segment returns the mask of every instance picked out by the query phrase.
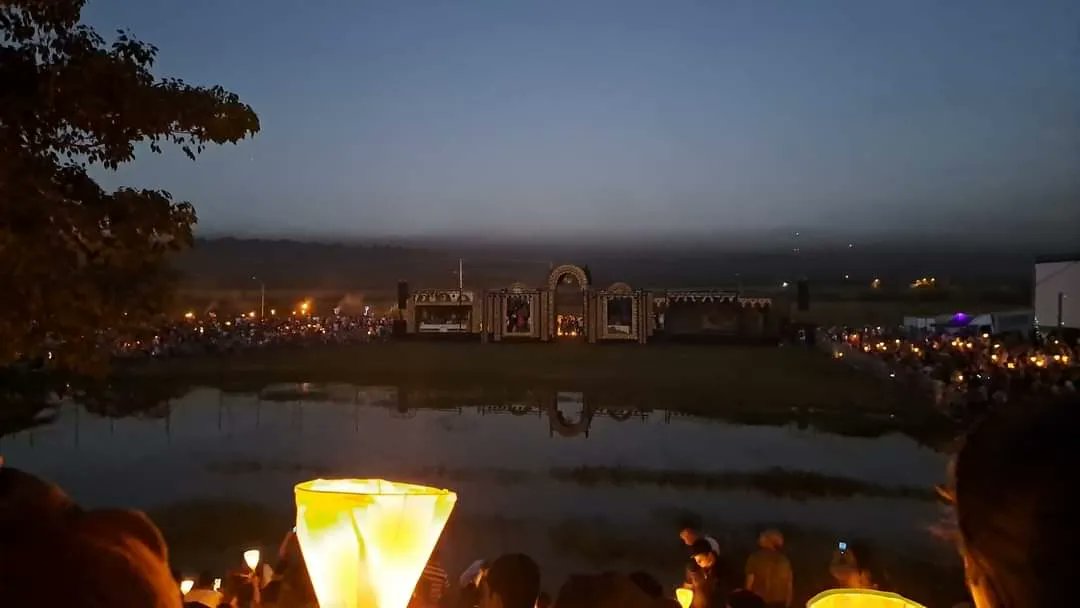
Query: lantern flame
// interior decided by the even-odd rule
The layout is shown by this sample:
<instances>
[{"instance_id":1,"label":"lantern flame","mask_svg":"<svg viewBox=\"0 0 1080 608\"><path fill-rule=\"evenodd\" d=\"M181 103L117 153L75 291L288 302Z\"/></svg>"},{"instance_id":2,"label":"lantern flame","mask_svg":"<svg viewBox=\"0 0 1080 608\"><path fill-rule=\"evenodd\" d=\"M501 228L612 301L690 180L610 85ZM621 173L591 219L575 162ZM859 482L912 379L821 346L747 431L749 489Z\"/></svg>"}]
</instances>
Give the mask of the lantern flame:
<instances>
[{"instance_id":1,"label":"lantern flame","mask_svg":"<svg viewBox=\"0 0 1080 608\"><path fill-rule=\"evenodd\" d=\"M195 581L191 579L184 579L180 584L180 590L182 595L186 595L194 588Z\"/></svg>"},{"instance_id":2,"label":"lantern flame","mask_svg":"<svg viewBox=\"0 0 1080 608\"><path fill-rule=\"evenodd\" d=\"M255 570L260 560L261 556L260 550L256 549L249 549L243 553L243 559L250 570Z\"/></svg>"},{"instance_id":3,"label":"lantern flame","mask_svg":"<svg viewBox=\"0 0 1080 608\"><path fill-rule=\"evenodd\" d=\"M295 488L297 511L296 531L318 601L321 606L340 608L405 608L427 561L438 540L456 502L456 493L418 485L374 479L319 479L298 484Z\"/></svg>"},{"instance_id":4,"label":"lantern flame","mask_svg":"<svg viewBox=\"0 0 1080 608\"><path fill-rule=\"evenodd\" d=\"M692 589L684 587L675 589L676 599L681 608L690 608L692 603L694 594Z\"/></svg>"}]
</instances>

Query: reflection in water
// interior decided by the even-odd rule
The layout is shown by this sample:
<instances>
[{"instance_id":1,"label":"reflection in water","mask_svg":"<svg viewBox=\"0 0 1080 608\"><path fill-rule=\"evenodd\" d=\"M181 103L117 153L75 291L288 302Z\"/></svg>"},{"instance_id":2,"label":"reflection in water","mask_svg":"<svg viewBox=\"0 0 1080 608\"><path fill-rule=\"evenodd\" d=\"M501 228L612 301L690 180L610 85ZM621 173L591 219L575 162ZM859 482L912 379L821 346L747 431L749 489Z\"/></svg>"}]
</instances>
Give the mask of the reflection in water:
<instances>
[{"instance_id":1,"label":"reflection in water","mask_svg":"<svg viewBox=\"0 0 1080 608\"><path fill-rule=\"evenodd\" d=\"M911 572L921 562L953 564L952 551L924 531L943 514L929 498L932 485L942 481L947 456L903 435L886 432L888 420L848 420L802 412L767 417L748 412L726 413L727 418L748 417L748 424L684 415L669 410L623 407L600 396L570 391L532 390L509 394L475 389L441 390L404 387L361 387L344 384L292 384L239 392L200 388L182 393L160 387L144 402L134 390L118 389L65 401L37 425L0 438L0 451L11 463L55 481L88 506L126 505L158 512L178 558L202 563L256 540L271 545L290 518L293 483L318 476L383 476L456 489L461 500L447 532L446 560L454 568L481 556L524 549L538 558L554 581L575 569L659 567L668 579L677 578L681 552L673 531L679 514L694 511L734 550L751 544L761 526L781 525L808 572L823 572L836 538L860 538L886 545L895 559ZM245 519L243 525L205 524L213 512ZM876 438L845 430L879 428ZM190 542L203 529L213 541ZM832 425L842 432L821 432Z\"/></svg>"}]
</instances>

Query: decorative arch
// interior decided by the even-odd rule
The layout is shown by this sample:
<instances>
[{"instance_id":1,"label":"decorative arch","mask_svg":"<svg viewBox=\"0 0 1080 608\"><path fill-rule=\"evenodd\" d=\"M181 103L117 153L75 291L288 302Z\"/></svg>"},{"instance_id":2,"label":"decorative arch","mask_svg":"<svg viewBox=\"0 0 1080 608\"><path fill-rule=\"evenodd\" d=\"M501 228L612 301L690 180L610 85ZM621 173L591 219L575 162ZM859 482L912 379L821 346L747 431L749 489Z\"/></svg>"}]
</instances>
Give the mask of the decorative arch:
<instances>
[{"instance_id":1,"label":"decorative arch","mask_svg":"<svg viewBox=\"0 0 1080 608\"><path fill-rule=\"evenodd\" d=\"M632 294L632 289L628 283L622 282L616 282L609 286L607 290L609 293L621 295L628 295Z\"/></svg>"},{"instance_id":2,"label":"decorative arch","mask_svg":"<svg viewBox=\"0 0 1080 608\"><path fill-rule=\"evenodd\" d=\"M521 293L530 290L528 286L521 282L514 282L508 287L508 291L515 293Z\"/></svg>"},{"instance_id":3,"label":"decorative arch","mask_svg":"<svg viewBox=\"0 0 1080 608\"><path fill-rule=\"evenodd\" d=\"M567 274L574 276L583 290L589 287L589 282L587 274L581 267L573 264L563 264L553 269L549 275L548 280L548 290L554 292L560 279Z\"/></svg>"}]
</instances>

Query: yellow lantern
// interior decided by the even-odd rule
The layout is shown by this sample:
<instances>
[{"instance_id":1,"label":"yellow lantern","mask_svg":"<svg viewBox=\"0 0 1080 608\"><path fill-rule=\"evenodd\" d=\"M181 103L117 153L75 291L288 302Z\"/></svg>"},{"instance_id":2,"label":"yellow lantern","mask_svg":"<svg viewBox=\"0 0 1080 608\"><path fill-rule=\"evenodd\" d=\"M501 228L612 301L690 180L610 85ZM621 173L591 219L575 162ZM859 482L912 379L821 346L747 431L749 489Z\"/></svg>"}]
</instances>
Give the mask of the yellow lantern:
<instances>
[{"instance_id":1,"label":"yellow lantern","mask_svg":"<svg viewBox=\"0 0 1080 608\"><path fill-rule=\"evenodd\" d=\"M261 556L260 549L248 549L243 554L243 558L248 568L254 571L259 563Z\"/></svg>"},{"instance_id":2,"label":"yellow lantern","mask_svg":"<svg viewBox=\"0 0 1080 608\"><path fill-rule=\"evenodd\" d=\"M692 589L684 587L675 589L675 593L676 599L681 608L690 608L693 600L694 594Z\"/></svg>"},{"instance_id":3,"label":"yellow lantern","mask_svg":"<svg viewBox=\"0 0 1080 608\"><path fill-rule=\"evenodd\" d=\"M296 532L319 604L325 608L405 608L427 561L438 540L456 502L456 494L451 491L411 484L374 479L319 479L298 484L295 488L297 511Z\"/></svg>"},{"instance_id":4,"label":"yellow lantern","mask_svg":"<svg viewBox=\"0 0 1080 608\"><path fill-rule=\"evenodd\" d=\"M894 593L867 589L835 589L822 592L815 596L806 603L807 608L926 608L920 604Z\"/></svg>"}]
</instances>

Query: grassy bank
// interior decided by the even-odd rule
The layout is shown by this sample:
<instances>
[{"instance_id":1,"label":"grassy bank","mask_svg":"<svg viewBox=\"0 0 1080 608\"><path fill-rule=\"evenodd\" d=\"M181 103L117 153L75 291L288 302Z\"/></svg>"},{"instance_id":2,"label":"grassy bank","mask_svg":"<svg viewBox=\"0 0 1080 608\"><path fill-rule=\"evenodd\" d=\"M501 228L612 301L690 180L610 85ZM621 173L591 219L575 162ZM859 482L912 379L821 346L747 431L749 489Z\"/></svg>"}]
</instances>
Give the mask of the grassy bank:
<instances>
[{"instance_id":1,"label":"grassy bank","mask_svg":"<svg viewBox=\"0 0 1080 608\"><path fill-rule=\"evenodd\" d=\"M519 388L596 392L618 399L679 400L681 409L694 410L693 403L706 410L717 405L753 405L752 409L806 407L886 412L918 407L905 395L888 389L876 380L836 364L819 353L797 348L671 345L503 344L405 342L397 343L268 350L126 364L118 372L125 378L160 379L213 386L254 386L277 382L344 382L356 384L450 388L481 387L494 392Z\"/></svg>"}]
</instances>

